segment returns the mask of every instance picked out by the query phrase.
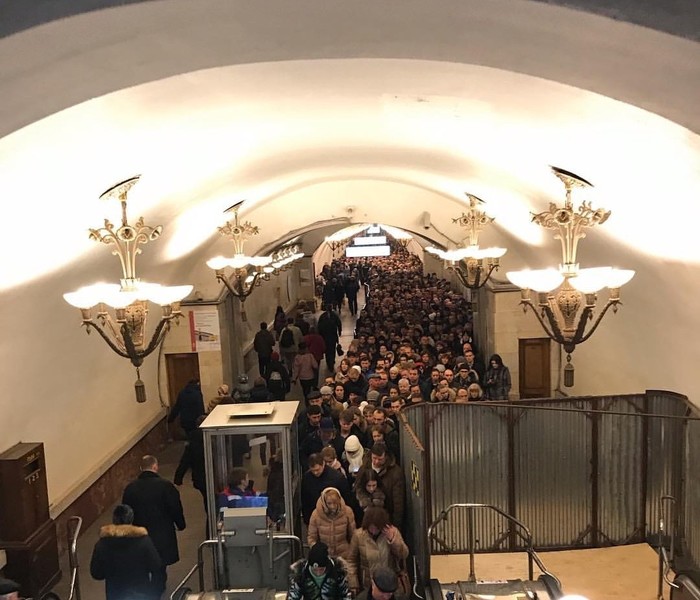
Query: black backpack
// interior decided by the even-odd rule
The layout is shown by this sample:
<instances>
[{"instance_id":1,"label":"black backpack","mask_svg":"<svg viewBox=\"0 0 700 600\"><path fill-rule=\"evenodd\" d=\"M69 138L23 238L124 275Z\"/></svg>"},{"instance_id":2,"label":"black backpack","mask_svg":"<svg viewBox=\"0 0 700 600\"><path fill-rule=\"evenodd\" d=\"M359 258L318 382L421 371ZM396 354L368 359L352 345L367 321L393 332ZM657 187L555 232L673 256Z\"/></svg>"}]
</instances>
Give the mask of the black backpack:
<instances>
[{"instance_id":1,"label":"black backpack","mask_svg":"<svg viewBox=\"0 0 700 600\"><path fill-rule=\"evenodd\" d=\"M280 372L276 370L269 373L269 378L267 386L269 391L273 394L277 395L286 393L285 383Z\"/></svg>"},{"instance_id":2,"label":"black backpack","mask_svg":"<svg viewBox=\"0 0 700 600\"><path fill-rule=\"evenodd\" d=\"M281 348L291 348L294 344L294 338L293 334L291 330L285 327L282 331L280 338L279 344Z\"/></svg>"}]
</instances>

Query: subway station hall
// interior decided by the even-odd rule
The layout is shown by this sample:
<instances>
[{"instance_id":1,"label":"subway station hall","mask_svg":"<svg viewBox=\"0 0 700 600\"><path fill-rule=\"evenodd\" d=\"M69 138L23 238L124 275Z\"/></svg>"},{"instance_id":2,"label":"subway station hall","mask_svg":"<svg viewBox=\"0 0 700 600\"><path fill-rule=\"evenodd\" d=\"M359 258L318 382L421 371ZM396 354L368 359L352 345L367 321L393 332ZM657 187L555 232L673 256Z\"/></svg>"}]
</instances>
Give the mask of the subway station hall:
<instances>
[{"instance_id":1,"label":"subway station hall","mask_svg":"<svg viewBox=\"0 0 700 600\"><path fill-rule=\"evenodd\" d=\"M700 380L697 376L700 276L700 2L694 0L66 0L8 0L0 4L0 192L5 219L0 266L2 393L0 416L0 598L104 599L106 582L91 577L92 552L111 525L127 485L150 470L147 456L158 458L157 474L181 500L186 528L176 533L180 557L167 567L167 583L145 596L113 595L107 599L298 600L288 578L291 564L308 556L314 540L308 516L327 496L309 496L314 467L343 478L340 498L354 516L349 551L332 559L349 566L346 595L390 600L379 572L354 555L370 515L382 513L385 537L405 549L388 578L416 600L468 600L477 598L700 599ZM395 488L367 508L356 482L385 477L393 468ZM365 459L356 463L344 439L351 421ZM232 474L243 469L250 485L231 502ZM289 386L279 395L273 363L289 367ZM181 407L193 388L199 401L196 424ZM302 326L291 347L283 340L286 318ZM323 397L320 426L313 399ZM318 459L331 446L337 459Z\"/></svg>"}]
</instances>

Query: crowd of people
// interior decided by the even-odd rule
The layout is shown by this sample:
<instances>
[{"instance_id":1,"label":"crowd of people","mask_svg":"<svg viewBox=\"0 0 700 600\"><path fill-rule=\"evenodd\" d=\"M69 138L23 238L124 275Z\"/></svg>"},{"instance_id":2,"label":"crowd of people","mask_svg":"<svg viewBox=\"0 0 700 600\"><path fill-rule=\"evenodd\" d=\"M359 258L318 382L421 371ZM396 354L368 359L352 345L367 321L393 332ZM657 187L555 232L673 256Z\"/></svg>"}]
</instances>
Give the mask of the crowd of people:
<instances>
[{"instance_id":1,"label":"crowd of people","mask_svg":"<svg viewBox=\"0 0 700 600\"><path fill-rule=\"evenodd\" d=\"M472 342L472 316L469 302L435 274L423 274L420 259L397 246L391 257L335 261L324 268L317 283L324 303L323 316L345 310L357 315L354 338L339 361L326 360L327 374L321 382L312 374L304 389L305 407L299 416L298 431L299 456L304 473L301 484L302 518L307 527L307 543L311 549L321 544L340 571L346 573L349 595L381 595L374 578L377 573L394 574L384 593L409 593L405 561L409 551L405 539L405 476L401 466L399 413L403 407L421 402L507 401L511 387L510 374L499 355L492 355L485 367ZM302 574L313 566L302 561L294 566L292 589L303 596ZM365 307L357 311L355 283L365 288ZM348 281L354 292L347 294Z\"/></svg>"},{"instance_id":2,"label":"crowd of people","mask_svg":"<svg viewBox=\"0 0 700 600\"><path fill-rule=\"evenodd\" d=\"M288 317L279 306L272 323L261 322L252 344L258 357L258 376L251 381L242 373L232 387L222 384L214 398L205 403L197 380L190 381L181 392L168 420L178 419L189 439L174 478L181 486L185 472L191 468L195 485L206 499L202 437L198 425L217 404L284 400L297 382L305 399L297 420L298 452L301 470L301 511L310 554L292 566L289 598L370 598L388 600L395 594L410 594L405 562L409 552L405 539L405 476L401 464L399 413L406 406L423 402L507 401L511 387L510 372L496 353L484 364L474 345L471 306L464 296L435 274L424 274L420 259L397 245L390 257L333 261L324 267L316 282L323 309L317 320L311 307L301 306L296 317ZM179 500L157 475L157 465L143 464L141 477L128 488L112 524L95 550L93 576L107 578L105 553L118 547L111 537L128 537L119 549L134 548L130 557L151 568L148 580L131 584L164 590L166 565L177 559L170 538L184 526ZM155 540L155 549L143 540L143 499L133 492L141 488L169 493L173 504L166 508L168 542ZM235 460L226 485L218 494L216 507L235 506L235 500L255 494L243 461L251 453L245 436L233 436ZM261 455L267 476L268 516L284 512L284 479L279 452L272 448L273 457ZM344 331L340 313L347 310L355 320L354 337L345 349L339 342ZM364 307L357 307L360 289L365 291Z\"/></svg>"}]
</instances>

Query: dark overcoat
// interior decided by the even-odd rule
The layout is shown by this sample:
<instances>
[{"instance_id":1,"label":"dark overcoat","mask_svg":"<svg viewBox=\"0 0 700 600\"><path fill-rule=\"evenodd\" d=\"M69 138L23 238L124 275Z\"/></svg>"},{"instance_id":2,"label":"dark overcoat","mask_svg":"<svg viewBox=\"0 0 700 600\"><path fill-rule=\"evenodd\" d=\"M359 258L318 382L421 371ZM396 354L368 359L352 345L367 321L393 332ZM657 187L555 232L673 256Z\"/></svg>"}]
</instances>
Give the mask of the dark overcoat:
<instances>
[{"instance_id":1,"label":"dark overcoat","mask_svg":"<svg viewBox=\"0 0 700 600\"><path fill-rule=\"evenodd\" d=\"M106 600L156 600L158 596L151 583L151 574L161 568L161 560L157 551L145 528L131 525L106 525L101 528L100 537L94 548L90 564L90 573L94 579L105 580Z\"/></svg>"},{"instance_id":2,"label":"dark overcoat","mask_svg":"<svg viewBox=\"0 0 700 600\"><path fill-rule=\"evenodd\" d=\"M126 487L122 499L122 503L131 506L134 511L134 525L145 527L148 531L150 537L159 553L164 565L174 564L179 558L176 530L185 530L186 524L179 493L173 483L160 477L157 473L150 471L143 471L138 478Z\"/></svg>"}]
</instances>

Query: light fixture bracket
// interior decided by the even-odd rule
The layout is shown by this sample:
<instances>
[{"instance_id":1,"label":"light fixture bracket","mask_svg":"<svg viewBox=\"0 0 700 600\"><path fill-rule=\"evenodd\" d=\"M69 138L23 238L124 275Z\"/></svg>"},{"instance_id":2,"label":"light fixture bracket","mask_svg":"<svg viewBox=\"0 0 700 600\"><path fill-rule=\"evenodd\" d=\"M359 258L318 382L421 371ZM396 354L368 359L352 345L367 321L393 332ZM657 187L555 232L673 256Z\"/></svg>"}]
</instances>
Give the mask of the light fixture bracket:
<instances>
[{"instance_id":1,"label":"light fixture bracket","mask_svg":"<svg viewBox=\"0 0 700 600\"><path fill-rule=\"evenodd\" d=\"M112 253L119 258L122 270L119 286L115 285L97 284L63 296L67 301L81 309L82 323L88 334L95 329L113 351L120 356L128 359L137 370L136 395L138 402L146 401L144 385L140 378L139 369L145 358L160 346L170 328L173 318L177 323L181 314L179 301L191 291L192 286L166 287L151 283L145 284L137 277L136 258L141 252L141 246L158 239L162 233L162 226L147 226L141 216L133 226L128 222L127 209L127 199L129 191L140 179L139 175L117 183L100 195L100 199L117 200L121 205L121 224L118 228L106 218L103 227L89 230L89 239L113 247ZM149 341L145 340L149 298L162 306L162 315ZM107 301L114 302L115 316L111 316L106 305ZM93 309L96 305L97 309L93 318Z\"/></svg>"},{"instance_id":2,"label":"light fixture bracket","mask_svg":"<svg viewBox=\"0 0 700 600\"><path fill-rule=\"evenodd\" d=\"M485 202L474 194L466 193L470 208L452 221L467 230L467 235L463 238L463 247L446 251L431 247L426 248L426 250L439 256L444 260L445 268L454 272L461 284L468 289L477 290L484 286L489 280L494 270L498 270L500 257L507 251L501 248L480 249L478 244L479 240L479 235L486 226L493 222L494 218L487 215L479 206Z\"/></svg>"},{"instance_id":3,"label":"light fixture bracket","mask_svg":"<svg viewBox=\"0 0 700 600\"><path fill-rule=\"evenodd\" d=\"M578 345L588 340L596 330L609 309L616 313L620 300L619 287L635 274L631 271L622 271L606 267L591 269L580 269L577 258L578 242L586 236L586 230L606 222L612 212L601 208L593 209L590 202L583 201L578 208L573 208L572 193L573 189L593 187L590 182L569 171L551 166L552 173L563 183L565 190L565 202L562 207L550 202L548 210L532 215L532 220L543 228L556 230L555 239L561 240L562 260L557 273L559 281L548 277L549 284L542 281L542 274L553 270L513 272L507 274L508 278L521 288L521 303L524 311L532 310L548 337L561 345L567 354L567 364L565 368L565 386L570 387L574 381L574 369L571 363L571 354ZM597 295L595 291L607 286L610 293L605 304L596 315ZM530 285L537 289L540 284L545 291L539 291L536 306L531 297ZM550 286L558 285L557 289L551 290Z\"/></svg>"}]
</instances>

